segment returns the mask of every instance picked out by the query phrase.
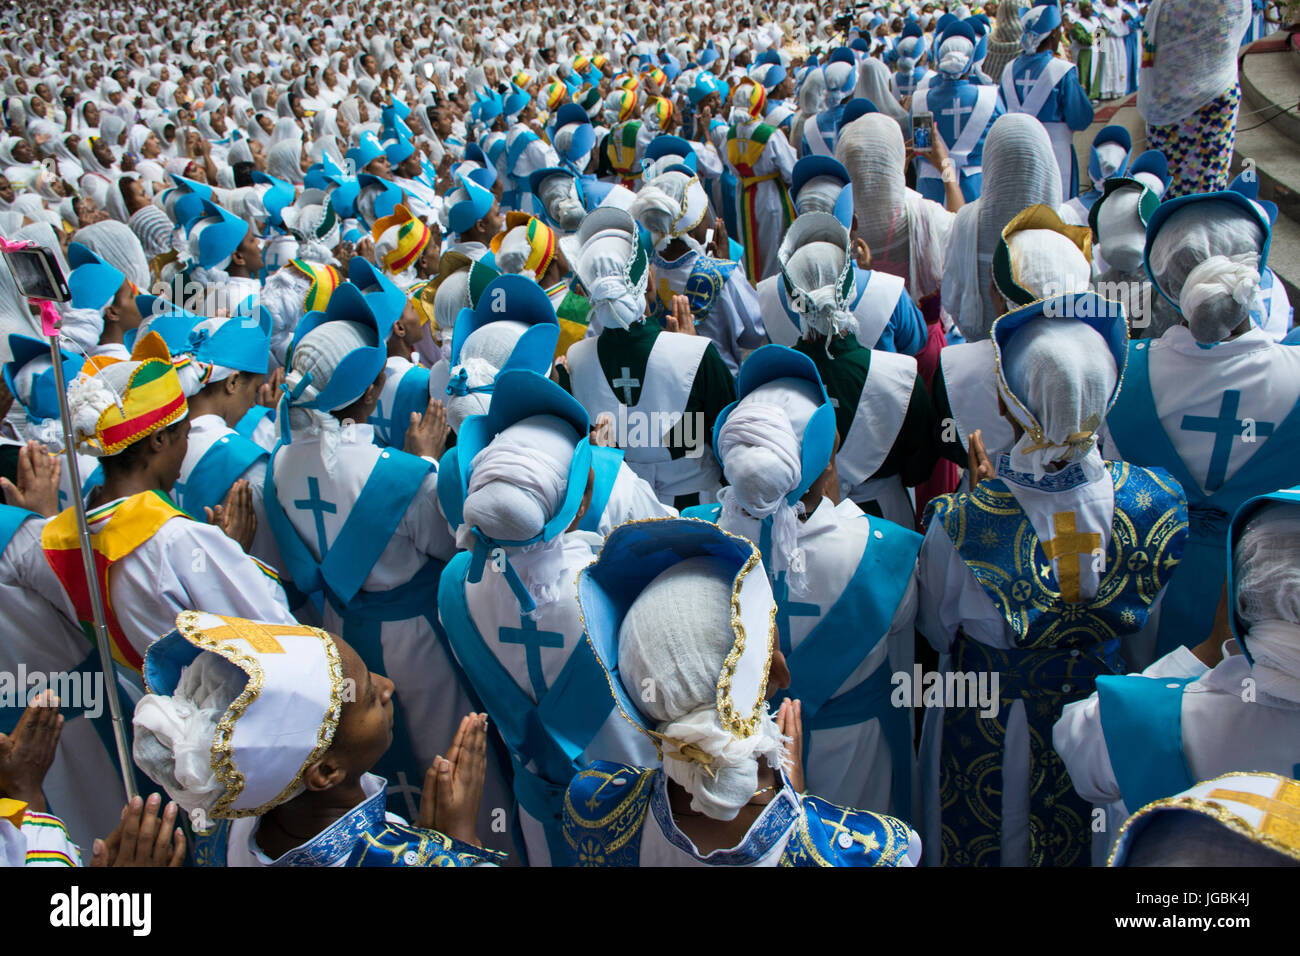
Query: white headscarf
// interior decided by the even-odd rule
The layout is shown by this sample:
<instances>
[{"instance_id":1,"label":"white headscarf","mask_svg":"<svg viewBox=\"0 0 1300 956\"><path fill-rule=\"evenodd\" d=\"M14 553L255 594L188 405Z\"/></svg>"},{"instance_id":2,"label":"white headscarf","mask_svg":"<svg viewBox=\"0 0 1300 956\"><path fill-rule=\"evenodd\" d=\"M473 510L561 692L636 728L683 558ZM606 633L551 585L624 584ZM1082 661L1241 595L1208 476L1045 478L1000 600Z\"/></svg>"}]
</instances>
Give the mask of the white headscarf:
<instances>
[{"instance_id":1,"label":"white headscarf","mask_svg":"<svg viewBox=\"0 0 1300 956\"><path fill-rule=\"evenodd\" d=\"M1259 694L1284 702L1287 707L1300 707L1300 510L1288 503L1270 502L1249 519L1233 551L1236 610L1248 628L1245 639L1253 659L1253 670Z\"/></svg>"},{"instance_id":2,"label":"white headscarf","mask_svg":"<svg viewBox=\"0 0 1300 956\"><path fill-rule=\"evenodd\" d=\"M673 744L664 753L664 773L692 796L691 808L715 820L732 820L755 793L762 758L775 768L784 760L784 740L765 704L757 729L747 738L734 737L719 721L716 686L734 639L731 621L733 568L721 559L698 557L678 562L651 581L631 605L620 627L618 665L622 681L646 715L658 722L655 730ZM684 748L693 748L705 754L708 764L673 756ZM653 695L643 694L644 687L656 688Z\"/></svg>"},{"instance_id":3,"label":"white headscarf","mask_svg":"<svg viewBox=\"0 0 1300 956\"><path fill-rule=\"evenodd\" d=\"M1002 232L1011 219L1030 205L1043 204L1056 208L1060 198L1060 172L1046 128L1033 116L1025 113L1009 113L998 118L989 130L983 150L983 184L980 198L959 210L947 249L942 289L942 306L954 318L963 335L970 341L986 339L999 311L991 299L992 258Z\"/></svg>"},{"instance_id":4,"label":"white headscarf","mask_svg":"<svg viewBox=\"0 0 1300 956\"><path fill-rule=\"evenodd\" d=\"M1195 340L1207 346L1220 342L1249 317L1250 309L1261 278L1259 267L1264 236L1260 225L1227 201L1209 201L1190 204L1170 215L1152 242L1148 258L1153 279L1175 300Z\"/></svg>"},{"instance_id":5,"label":"white headscarf","mask_svg":"<svg viewBox=\"0 0 1300 956\"><path fill-rule=\"evenodd\" d=\"M1105 468L1094 440L1118 383L1118 372L1114 358L1099 332L1078 319L1038 318L1022 326L1003 344L999 390L1008 409L1015 408L1013 398L1023 405L1043 431L1040 441L1027 430L1017 441L1010 454L1011 468L1041 478L1054 461L1081 462L1090 480Z\"/></svg>"},{"instance_id":6,"label":"white headscarf","mask_svg":"<svg viewBox=\"0 0 1300 956\"><path fill-rule=\"evenodd\" d=\"M315 400L326 386L342 359L359 347L374 347L378 344L374 330L359 323L348 321L327 321L305 334L294 348L285 384L291 394L298 387L309 372L313 378L290 407L290 424L294 437L320 437L321 460L327 474L333 474L342 438L341 423L331 412L346 407L361 396L355 395L331 410L302 407Z\"/></svg>"}]
</instances>

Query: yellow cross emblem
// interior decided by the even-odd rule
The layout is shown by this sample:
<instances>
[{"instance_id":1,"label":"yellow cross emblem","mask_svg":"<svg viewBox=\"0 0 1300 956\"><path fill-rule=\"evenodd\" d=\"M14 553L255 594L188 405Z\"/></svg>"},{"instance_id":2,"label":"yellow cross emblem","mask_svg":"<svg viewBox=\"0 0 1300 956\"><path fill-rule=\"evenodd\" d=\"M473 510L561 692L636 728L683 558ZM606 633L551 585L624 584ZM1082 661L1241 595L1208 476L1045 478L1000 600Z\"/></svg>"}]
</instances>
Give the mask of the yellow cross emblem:
<instances>
[{"instance_id":1,"label":"yellow cross emblem","mask_svg":"<svg viewBox=\"0 0 1300 956\"><path fill-rule=\"evenodd\" d=\"M1091 554L1100 547L1101 537L1099 533L1082 533L1077 531L1075 514L1072 510L1053 514L1054 539L1042 542L1043 551L1049 559L1058 561L1058 577L1062 598L1068 603L1081 603L1080 575L1081 571L1080 556Z\"/></svg>"}]
</instances>

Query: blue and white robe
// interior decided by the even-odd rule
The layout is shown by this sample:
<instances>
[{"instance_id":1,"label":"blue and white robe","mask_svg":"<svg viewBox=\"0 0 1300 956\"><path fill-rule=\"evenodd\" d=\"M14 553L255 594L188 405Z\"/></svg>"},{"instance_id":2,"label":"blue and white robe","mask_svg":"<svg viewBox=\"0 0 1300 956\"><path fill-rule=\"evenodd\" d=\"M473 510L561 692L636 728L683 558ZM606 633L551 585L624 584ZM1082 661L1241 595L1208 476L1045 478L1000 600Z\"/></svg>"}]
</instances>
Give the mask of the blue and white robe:
<instances>
[{"instance_id":1,"label":"blue and white robe","mask_svg":"<svg viewBox=\"0 0 1300 956\"><path fill-rule=\"evenodd\" d=\"M1093 109L1086 92L1080 84L1077 71L1073 64L1046 51L1019 56L1004 69L1001 80L999 99L1005 112L1022 112L1037 117L1048 132L1061 174L1062 192L1060 202L1064 203L1078 192L1078 168L1073 143L1073 131L1086 129L1093 119Z\"/></svg>"},{"instance_id":2,"label":"blue and white robe","mask_svg":"<svg viewBox=\"0 0 1300 956\"><path fill-rule=\"evenodd\" d=\"M925 345L928 333L923 315L905 288L905 280L901 277L877 270L864 270L855 266L855 291L849 307L859 325L857 336L858 342L872 349L915 356ZM777 275L761 280L757 290L759 307L772 342L792 347L805 331L802 319L790 302L781 277Z\"/></svg>"},{"instance_id":3,"label":"blue and white robe","mask_svg":"<svg viewBox=\"0 0 1300 956\"><path fill-rule=\"evenodd\" d=\"M671 262L656 254L653 261L659 309L674 295L685 295L690 298L698 335L705 336L713 342L733 375L737 373L745 353L768 342L757 294L737 261L715 259L693 249Z\"/></svg>"},{"instance_id":4,"label":"blue and white robe","mask_svg":"<svg viewBox=\"0 0 1300 956\"><path fill-rule=\"evenodd\" d=\"M569 786L564 808L563 833L577 867L751 866L844 867L855 866L916 866L921 856L921 838L904 822L892 817L841 807L815 796L795 794L784 773L778 771L781 786L736 846L702 855L672 818L665 773L659 767L629 766L611 762L596 762L582 771Z\"/></svg>"},{"instance_id":5,"label":"blue and white robe","mask_svg":"<svg viewBox=\"0 0 1300 956\"><path fill-rule=\"evenodd\" d=\"M456 867L501 865L505 860L505 853L471 846L430 829L411 826L401 816L387 811L387 780L369 772L360 779L365 799L320 833L274 860L257 845L256 837L261 817L247 817L219 821L209 830L195 834L191 860L198 867Z\"/></svg>"},{"instance_id":6,"label":"blue and white robe","mask_svg":"<svg viewBox=\"0 0 1300 956\"><path fill-rule=\"evenodd\" d=\"M324 470L318 435L297 435L274 453L267 473L265 497L267 516L294 584L307 593L323 593L325 628L351 644L370 670L388 677L395 683L396 715L392 747L376 767L389 775L391 808L415 817L423 776L433 759L449 746L464 715L481 709L465 684L438 623L436 599L439 575L457 548L437 502L435 462L376 445L372 425L346 426L333 473ZM508 783L490 748L479 833L504 845L505 838L491 828L491 809L508 805Z\"/></svg>"},{"instance_id":7,"label":"blue and white robe","mask_svg":"<svg viewBox=\"0 0 1300 956\"><path fill-rule=\"evenodd\" d=\"M1226 657L1210 669L1186 647L1178 647L1139 673L1098 678L1098 691L1085 699L1066 705L1053 730L1053 741L1080 796L1108 810L1107 850L1127 816L1154 800L1172 796L1197 783L1234 770L1263 771L1293 778L1300 769L1300 709L1294 702L1271 697L1256 690L1249 661L1240 652ZM1093 859L1104 858L1100 845Z\"/></svg>"},{"instance_id":8,"label":"blue and white robe","mask_svg":"<svg viewBox=\"0 0 1300 956\"><path fill-rule=\"evenodd\" d=\"M911 674L914 657L914 628L916 609L915 560L922 538L913 531L864 513L849 500L836 505L824 497L808 518L797 525L798 545L805 557L804 592L793 592L786 571L770 575L777 604L776 624L780 646L791 672L791 686L781 696L801 700L803 711L803 749L807 789L833 803L913 819L913 779L915 771L912 712L892 705L893 674ZM740 515L721 522L720 505L688 509L686 515L717 521L724 530L747 537L758 545L770 570L771 524Z\"/></svg>"},{"instance_id":9,"label":"blue and white robe","mask_svg":"<svg viewBox=\"0 0 1300 956\"><path fill-rule=\"evenodd\" d=\"M469 582L473 555L463 551L448 564L439 591L439 612L454 651L498 731L505 739L513 765L514 825L523 857L530 866L568 865L569 859L559 826L565 788L579 769L596 759L643 761L654 758L653 744L620 715L608 691L607 679L586 640L574 584L579 571L597 557L603 538L589 531L575 531L524 554L512 548L507 559L526 577L529 563L562 561L563 570L554 586L557 598L524 615L504 573L486 564L478 581ZM603 511L598 500L590 513L594 518Z\"/></svg>"},{"instance_id":10,"label":"blue and white robe","mask_svg":"<svg viewBox=\"0 0 1300 956\"><path fill-rule=\"evenodd\" d=\"M385 365L385 382L375 410L366 422L374 427L375 440L382 446L403 449L412 412L423 415L430 400L430 370L414 363L402 356L390 356ZM438 396L445 401L445 396Z\"/></svg>"},{"instance_id":11,"label":"blue and white robe","mask_svg":"<svg viewBox=\"0 0 1300 956\"><path fill-rule=\"evenodd\" d=\"M1254 329L1210 349L1199 347L1185 326L1174 326L1158 339L1131 341L1124 386L1107 419L1103 437L1107 456L1170 471L1188 496L1191 525L1188 546L1156 619L1131 650L1130 658L1141 667L1181 645L1196 646L1210 633L1225 579L1227 523L1246 499L1300 483L1300 363L1300 352L1272 342L1262 330Z\"/></svg>"},{"instance_id":12,"label":"blue and white robe","mask_svg":"<svg viewBox=\"0 0 1300 956\"><path fill-rule=\"evenodd\" d=\"M913 96L911 107L913 122L918 113L931 112L934 128L943 139L954 168L959 171L961 189L966 202L972 202L979 197L982 185L982 151L988 129L1003 112L996 86L978 84L967 78L956 80L940 77L924 90L918 90ZM946 200L941 172L923 157L917 157L917 190L926 198L941 204Z\"/></svg>"}]
</instances>

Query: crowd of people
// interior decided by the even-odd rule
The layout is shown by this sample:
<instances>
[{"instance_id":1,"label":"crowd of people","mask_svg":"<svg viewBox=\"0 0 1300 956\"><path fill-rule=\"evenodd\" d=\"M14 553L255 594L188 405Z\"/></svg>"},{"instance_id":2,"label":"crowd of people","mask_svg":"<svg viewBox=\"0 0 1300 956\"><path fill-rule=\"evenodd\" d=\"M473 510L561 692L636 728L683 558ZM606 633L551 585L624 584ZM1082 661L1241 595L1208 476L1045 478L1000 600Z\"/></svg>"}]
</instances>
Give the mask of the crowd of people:
<instances>
[{"instance_id":1,"label":"crowd of people","mask_svg":"<svg viewBox=\"0 0 1300 956\"><path fill-rule=\"evenodd\" d=\"M1285 285L1267 266L1275 208L1252 175L1229 179L1239 105L1238 48L1279 27L1277 6L1248 0L833 4L674 0L653 7L589 0L565 10L531 0L428 4L62 0L7 10L0 19L0 237L49 249L69 287L51 339L10 275L0 269L0 314L8 334L0 406L0 858L10 865L291 866L882 866L1295 865L1300 858L1300 362ZM1101 104L1134 94L1146 130L1107 124L1075 155ZM111 702L123 711L129 754L115 745Z\"/></svg>"}]
</instances>

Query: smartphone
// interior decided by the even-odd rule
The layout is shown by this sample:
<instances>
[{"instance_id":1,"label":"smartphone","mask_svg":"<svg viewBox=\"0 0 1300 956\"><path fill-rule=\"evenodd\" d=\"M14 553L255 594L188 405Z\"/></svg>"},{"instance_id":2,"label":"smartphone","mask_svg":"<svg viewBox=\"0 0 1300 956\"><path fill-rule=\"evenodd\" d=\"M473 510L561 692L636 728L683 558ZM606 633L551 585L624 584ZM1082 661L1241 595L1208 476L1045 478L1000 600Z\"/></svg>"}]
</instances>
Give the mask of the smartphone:
<instances>
[{"instance_id":1,"label":"smartphone","mask_svg":"<svg viewBox=\"0 0 1300 956\"><path fill-rule=\"evenodd\" d=\"M918 112L913 117L913 146L917 152L926 152L932 147L933 121L931 112Z\"/></svg>"},{"instance_id":2,"label":"smartphone","mask_svg":"<svg viewBox=\"0 0 1300 956\"><path fill-rule=\"evenodd\" d=\"M21 294L27 298L63 302L69 300L69 289L57 259L52 251L37 246L4 253L5 260Z\"/></svg>"}]
</instances>

